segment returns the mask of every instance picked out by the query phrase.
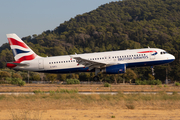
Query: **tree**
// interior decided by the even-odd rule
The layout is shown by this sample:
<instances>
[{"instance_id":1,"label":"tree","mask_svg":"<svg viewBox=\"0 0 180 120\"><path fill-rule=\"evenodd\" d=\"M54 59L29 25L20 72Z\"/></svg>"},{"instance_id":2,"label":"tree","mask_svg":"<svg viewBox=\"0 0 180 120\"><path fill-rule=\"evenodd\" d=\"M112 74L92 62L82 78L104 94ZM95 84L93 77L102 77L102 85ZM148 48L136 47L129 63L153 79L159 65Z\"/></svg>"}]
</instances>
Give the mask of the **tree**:
<instances>
[{"instance_id":1,"label":"tree","mask_svg":"<svg viewBox=\"0 0 180 120\"><path fill-rule=\"evenodd\" d=\"M122 75L124 79L125 77L126 81L130 82L131 84L131 80L138 78L137 77L136 73L132 70L131 69L127 69L126 71L127 72Z\"/></svg>"},{"instance_id":2,"label":"tree","mask_svg":"<svg viewBox=\"0 0 180 120\"><path fill-rule=\"evenodd\" d=\"M15 78L17 78L22 79L21 75L17 73L13 73L12 77Z\"/></svg>"},{"instance_id":3,"label":"tree","mask_svg":"<svg viewBox=\"0 0 180 120\"><path fill-rule=\"evenodd\" d=\"M9 72L5 71L0 71L0 79L5 79L3 78L10 77L11 76Z\"/></svg>"},{"instance_id":4,"label":"tree","mask_svg":"<svg viewBox=\"0 0 180 120\"><path fill-rule=\"evenodd\" d=\"M57 75L58 74L46 74L47 79L53 83L54 83L55 79L56 81Z\"/></svg>"},{"instance_id":5,"label":"tree","mask_svg":"<svg viewBox=\"0 0 180 120\"><path fill-rule=\"evenodd\" d=\"M32 77L33 80L38 81L41 79L40 75L38 74L34 74Z\"/></svg>"},{"instance_id":6,"label":"tree","mask_svg":"<svg viewBox=\"0 0 180 120\"><path fill-rule=\"evenodd\" d=\"M155 78L152 74L148 74L148 80L155 80Z\"/></svg>"}]
</instances>

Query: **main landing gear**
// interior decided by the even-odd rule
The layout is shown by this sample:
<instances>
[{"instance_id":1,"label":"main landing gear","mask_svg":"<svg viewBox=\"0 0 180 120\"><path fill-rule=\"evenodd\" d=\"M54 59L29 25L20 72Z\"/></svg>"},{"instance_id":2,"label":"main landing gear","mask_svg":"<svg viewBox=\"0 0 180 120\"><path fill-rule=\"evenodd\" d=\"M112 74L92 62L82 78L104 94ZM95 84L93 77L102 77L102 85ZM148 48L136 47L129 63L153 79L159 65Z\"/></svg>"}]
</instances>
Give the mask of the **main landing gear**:
<instances>
[{"instance_id":1,"label":"main landing gear","mask_svg":"<svg viewBox=\"0 0 180 120\"><path fill-rule=\"evenodd\" d=\"M96 68L95 69L95 76L93 78L94 81L99 81L99 77L97 75L100 71L100 69Z\"/></svg>"},{"instance_id":2,"label":"main landing gear","mask_svg":"<svg viewBox=\"0 0 180 120\"><path fill-rule=\"evenodd\" d=\"M95 81L99 81L99 77L98 76L94 76L93 79Z\"/></svg>"}]
</instances>

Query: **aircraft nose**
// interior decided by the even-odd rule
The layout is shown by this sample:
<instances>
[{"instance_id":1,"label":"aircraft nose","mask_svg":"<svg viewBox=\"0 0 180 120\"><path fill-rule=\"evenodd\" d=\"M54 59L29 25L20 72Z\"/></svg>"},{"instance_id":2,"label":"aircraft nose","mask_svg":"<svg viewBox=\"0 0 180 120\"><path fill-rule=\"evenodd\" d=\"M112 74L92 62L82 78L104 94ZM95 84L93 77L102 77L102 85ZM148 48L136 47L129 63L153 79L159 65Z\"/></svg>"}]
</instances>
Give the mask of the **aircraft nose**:
<instances>
[{"instance_id":1,"label":"aircraft nose","mask_svg":"<svg viewBox=\"0 0 180 120\"><path fill-rule=\"evenodd\" d=\"M169 59L175 60L175 56L172 55L171 54Z\"/></svg>"}]
</instances>

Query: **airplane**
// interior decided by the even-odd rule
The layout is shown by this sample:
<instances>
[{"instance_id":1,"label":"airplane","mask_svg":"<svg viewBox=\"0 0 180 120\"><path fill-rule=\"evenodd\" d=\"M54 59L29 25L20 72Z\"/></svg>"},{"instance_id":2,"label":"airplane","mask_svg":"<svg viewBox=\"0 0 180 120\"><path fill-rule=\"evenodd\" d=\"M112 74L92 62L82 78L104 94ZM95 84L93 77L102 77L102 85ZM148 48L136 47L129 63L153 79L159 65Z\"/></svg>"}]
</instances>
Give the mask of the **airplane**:
<instances>
[{"instance_id":1,"label":"airplane","mask_svg":"<svg viewBox=\"0 0 180 120\"><path fill-rule=\"evenodd\" d=\"M48 73L66 73L87 72L95 72L94 80L99 80L98 76L97 76L100 72L108 74L119 74L124 73L126 72L126 68L136 67L149 66L159 65L167 63L169 63L175 60L174 56L166 52L165 50L157 48L146 48L127 50L110 51L106 52L88 53L81 54L67 55L60 56L46 57L40 57L20 39L16 34L12 33L13 34L7 34L7 38L8 40L14 56L15 61L13 62L7 62L6 67L12 68L14 69L23 70L39 72Z\"/></svg>"}]
</instances>

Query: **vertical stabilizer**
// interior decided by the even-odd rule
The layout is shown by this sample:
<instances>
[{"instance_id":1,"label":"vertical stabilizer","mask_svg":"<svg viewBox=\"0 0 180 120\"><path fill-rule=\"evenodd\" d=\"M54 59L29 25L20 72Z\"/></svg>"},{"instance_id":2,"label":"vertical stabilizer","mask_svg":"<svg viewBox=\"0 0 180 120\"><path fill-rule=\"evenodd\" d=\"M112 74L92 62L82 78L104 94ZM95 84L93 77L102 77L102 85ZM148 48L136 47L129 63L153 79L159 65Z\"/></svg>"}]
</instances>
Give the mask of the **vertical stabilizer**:
<instances>
[{"instance_id":1,"label":"vertical stabilizer","mask_svg":"<svg viewBox=\"0 0 180 120\"><path fill-rule=\"evenodd\" d=\"M7 38L8 40L13 53L14 57L16 63L21 63L23 61L27 61L35 59L35 58L39 56L25 44L17 35L13 33L14 34L7 34Z\"/></svg>"}]
</instances>

